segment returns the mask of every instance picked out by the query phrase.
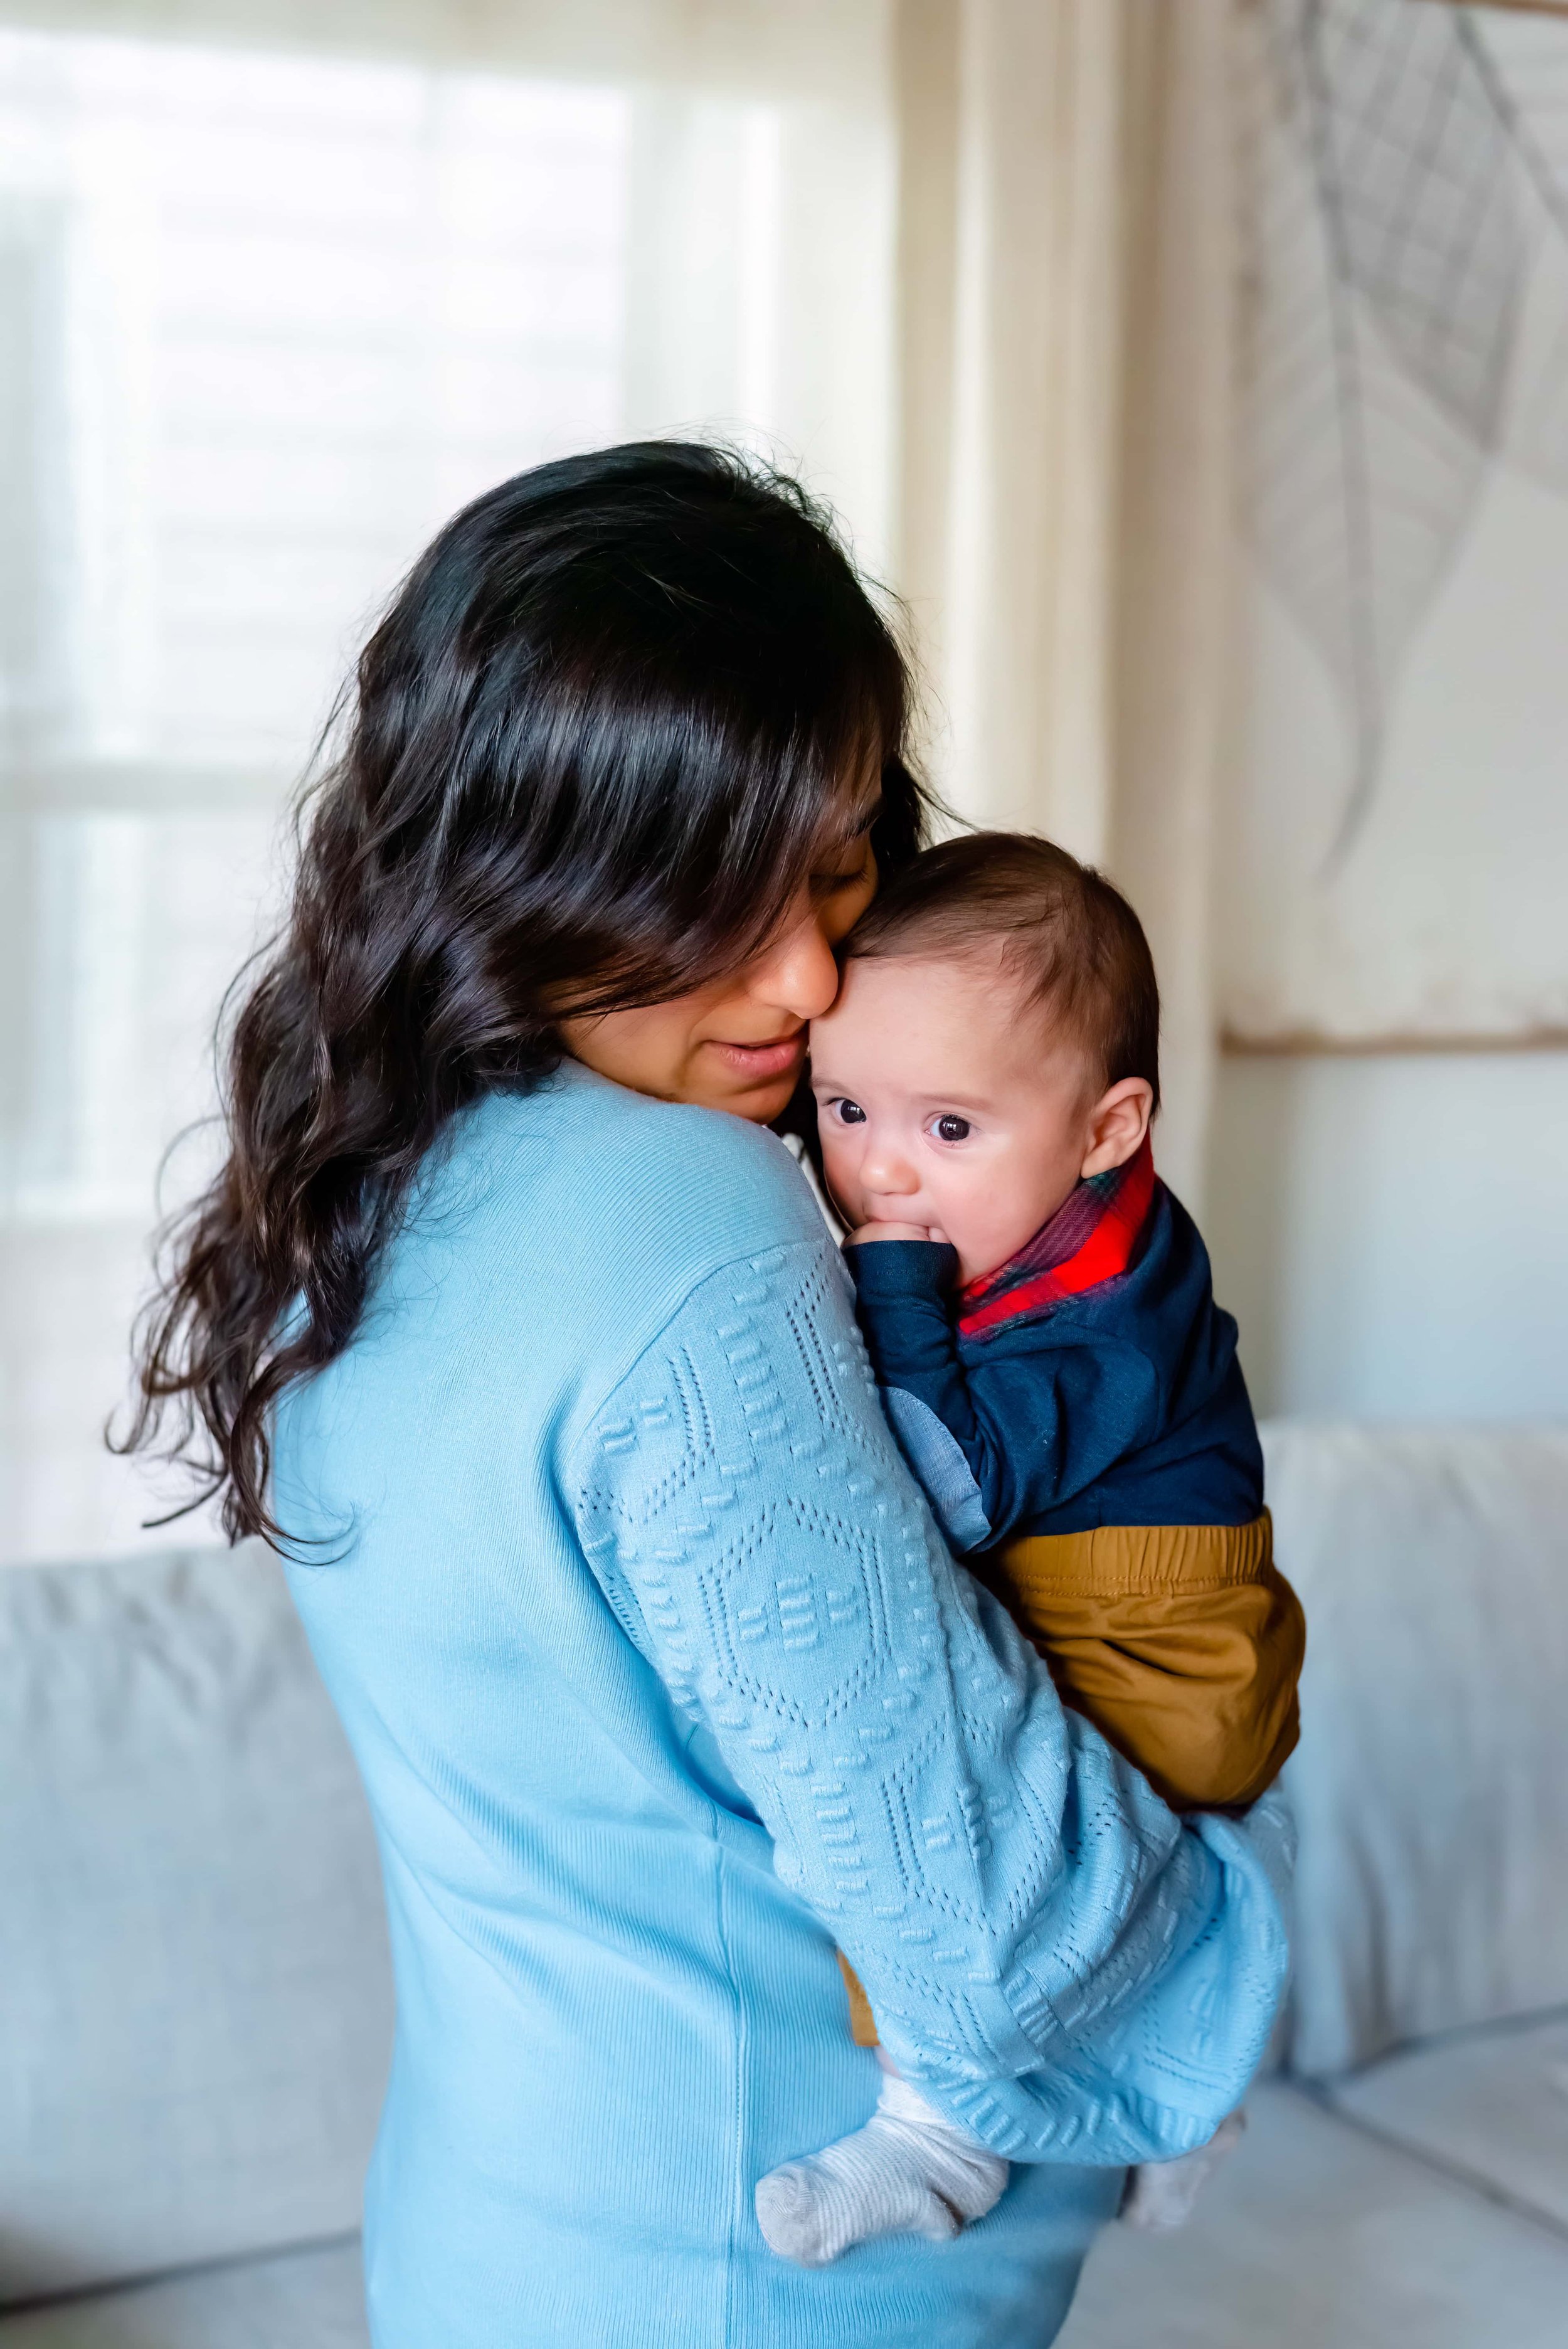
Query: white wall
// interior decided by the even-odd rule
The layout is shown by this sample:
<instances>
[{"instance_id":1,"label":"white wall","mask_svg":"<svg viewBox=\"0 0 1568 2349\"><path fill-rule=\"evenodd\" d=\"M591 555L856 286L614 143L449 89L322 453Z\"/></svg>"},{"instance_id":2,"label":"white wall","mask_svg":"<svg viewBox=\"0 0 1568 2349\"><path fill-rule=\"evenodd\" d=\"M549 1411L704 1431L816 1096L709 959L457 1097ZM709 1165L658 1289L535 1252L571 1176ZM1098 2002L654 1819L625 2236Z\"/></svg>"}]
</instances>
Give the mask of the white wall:
<instances>
[{"instance_id":1,"label":"white wall","mask_svg":"<svg viewBox=\"0 0 1568 2349\"><path fill-rule=\"evenodd\" d=\"M1243 1361L1259 1412L1387 1418L1568 1417L1568 1052L1375 1058L1238 1058L1221 1066L1206 1214L1219 1299L1239 1318Z\"/></svg>"},{"instance_id":2,"label":"white wall","mask_svg":"<svg viewBox=\"0 0 1568 2349\"><path fill-rule=\"evenodd\" d=\"M1341 1044L1387 1036L1502 1038L1562 1028L1568 1014L1568 499L1503 468L1495 473L1403 671L1373 812L1342 867L1324 865L1346 773L1343 720L1325 676L1256 571L1248 570L1240 750L1222 834L1217 952L1221 1020L1247 1038L1316 1033ZM1262 1411L1396 1417L1568 1416L1568 1050L1229 1057L1220 1068L1205 1219L1222 1300L1239 1315L1244 1366Z\"/></svg>"}]
</instances>

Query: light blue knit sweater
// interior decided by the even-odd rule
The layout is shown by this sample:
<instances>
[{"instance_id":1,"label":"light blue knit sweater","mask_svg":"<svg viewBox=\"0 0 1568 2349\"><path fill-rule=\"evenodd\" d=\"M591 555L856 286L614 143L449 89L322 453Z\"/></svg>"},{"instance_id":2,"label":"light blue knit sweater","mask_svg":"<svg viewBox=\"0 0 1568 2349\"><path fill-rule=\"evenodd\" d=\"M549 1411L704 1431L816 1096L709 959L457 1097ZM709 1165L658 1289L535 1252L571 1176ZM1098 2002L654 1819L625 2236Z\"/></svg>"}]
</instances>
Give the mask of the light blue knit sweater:
<instances>
[{"instance_id":1,"label":"light blue knit sweater","mask_svg":"<svg viewBox=\"0 0 1568 2349\"><path fill-rule=\"evenodd\" d=\"M389 2095L367 2190L366 2272L377 2349L1013 2349L1050 2341L1125 2161L1175 2153L1202 2139L1239 2098L1263 2048L1284 1973L1277 1817L1178 1823L1085 1723L1061 1710L1046 1671L1002 1613L950 1559L884 1426L853 1320L849 1283L799 1173L772 1136L725 1116L652 1103L572 1067L535 1094L485 1102L438 1154L352 1349L280 1411L275 1493L284 1525L325 1547L291 1572L298 1607L363 1768L383 1851L400 2008ZM835 1940L865 1982L891 2052L937 2101L1022 2166L997 2211L952 2246L886 2240L812 2274L773 2260L751 2212L758 2177L863 2121L876 2095L873 2059L851 2044Z\"/></svg>"}]
</instances>

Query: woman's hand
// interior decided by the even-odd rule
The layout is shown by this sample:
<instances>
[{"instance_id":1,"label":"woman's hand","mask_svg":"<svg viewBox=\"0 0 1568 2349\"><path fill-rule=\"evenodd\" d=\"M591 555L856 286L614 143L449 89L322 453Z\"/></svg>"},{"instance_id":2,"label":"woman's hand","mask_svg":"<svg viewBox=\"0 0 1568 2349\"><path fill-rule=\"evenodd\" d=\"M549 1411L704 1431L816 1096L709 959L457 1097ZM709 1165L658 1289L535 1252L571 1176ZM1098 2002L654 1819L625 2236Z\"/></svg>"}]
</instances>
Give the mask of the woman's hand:
<instances>
[{"instance_id":1,"label":"woman's hand","mask_svg":"<svg viewBox=\"0 0 1568 2349\"><path fill-rule=\"evenodd\" d=\"M944 1244L946 1236L940 1228L899 1222L870 1222L851 1232L844 1242L844 1246L858 1246L878 1241L912 1241Z\"/></svg>"}]
</instances>

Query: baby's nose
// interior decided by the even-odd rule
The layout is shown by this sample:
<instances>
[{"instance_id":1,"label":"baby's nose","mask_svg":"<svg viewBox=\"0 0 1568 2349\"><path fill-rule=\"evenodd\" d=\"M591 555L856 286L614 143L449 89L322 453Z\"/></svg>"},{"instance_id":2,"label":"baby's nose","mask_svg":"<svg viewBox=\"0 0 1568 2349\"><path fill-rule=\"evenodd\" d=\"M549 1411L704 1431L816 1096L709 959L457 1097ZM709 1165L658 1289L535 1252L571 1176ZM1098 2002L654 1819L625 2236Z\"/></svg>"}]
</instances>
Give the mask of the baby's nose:
<instances>
[{"instance_id":1,"label":"baby's nose","mask_svg":"<svg viewBox=\"0 0 1568 2349\"><path fill-rule=\"evenodd\" d=\"M918 1188L918 1177L908 1156L895 1147L882 1143L872 1144L862 1163L862 1178L868 1188L877 1192L902 1195L911 1193Z\"/></svg>"}]
</instances>

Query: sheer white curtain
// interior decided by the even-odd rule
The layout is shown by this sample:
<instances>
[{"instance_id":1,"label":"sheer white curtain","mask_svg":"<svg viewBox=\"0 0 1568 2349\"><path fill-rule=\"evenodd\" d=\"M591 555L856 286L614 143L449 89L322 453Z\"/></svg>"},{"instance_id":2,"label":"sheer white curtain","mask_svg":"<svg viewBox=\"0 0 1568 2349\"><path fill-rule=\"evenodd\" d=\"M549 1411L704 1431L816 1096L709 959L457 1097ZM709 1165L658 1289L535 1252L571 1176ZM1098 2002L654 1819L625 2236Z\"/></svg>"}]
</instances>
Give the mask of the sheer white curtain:
<instances>
[{"instance_id":1,"label":"sheer white curtain","mask_svg":"<svg viewBox=\"0 0 1568 2349\"><path fill-rule=\"evenodd\" d=\"M221 992L276 902L287 796L369 616L434 526L474 492L554 452L683 426L758 440L805 464L879 564L887 529L894 175L878 8L712 10L694 52L691 9L335 8L195 5L0 8L0 932L7 1015L0 1030L0 1557L47 1557L135 1546L157 1496L98 1441L124 1381L161 1151L212 1099L209 1041ZM202 1158L200 1141L170 1166L166 1197L188 1188Z\"/></svg>"},{"instance_id":2,"label":"sheer white curtain","mask_svg":"<svg viewBox=\"0 0 1568 2349\"><path fill-rule=\"evenodd\" d=\"M1150 919L1166 984L1173 1077L1163 1156L1190 1191L1200 1169L1207 1065L1207 810L1222 709L1227 312L1222 118L1224 0L0 0L0 1559L134 1547L157 1495L98 1440L123 1382L161 1150L212 1099L208 1044L221 991L276 903L287 794L369 616L429 531L468 494L548 454L638 432L718 429L795 461L840 510L869 569L905 589L928 672L933 765L963 812L1051 831L1122 875ZM195 1179L200 1140L171 1166L166 1200Z\"/></svg>"},{"instance_id":3,"label":"sheer white curtain","mask_svg":"<svg viewBox=\"0 0 1568 2349\"><path fill-rule=\"evenodd\" d=\"M1168 1102L1156 1144L1161 1165L1196 1208L1202 1188L1213 1049L1209 957L1211 829L1227 725L1234 281L1229 109L1230 0L907 0L897 24L903 150L899 572L921 627L934 684L934 763L953 802L967 816L1047 832L1109 871L1128 890L1150 929L1164 992Z\"/></svg>"}]
</instances>

